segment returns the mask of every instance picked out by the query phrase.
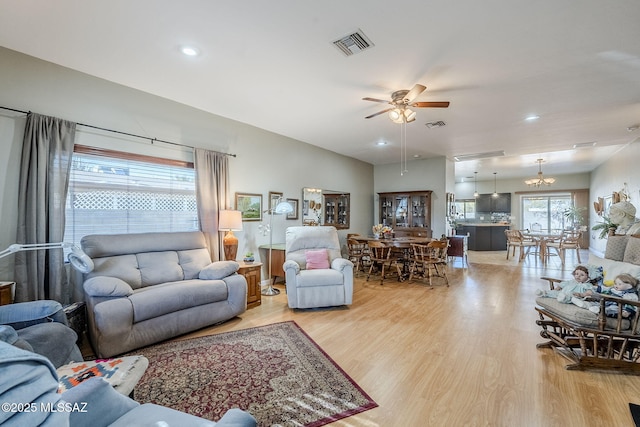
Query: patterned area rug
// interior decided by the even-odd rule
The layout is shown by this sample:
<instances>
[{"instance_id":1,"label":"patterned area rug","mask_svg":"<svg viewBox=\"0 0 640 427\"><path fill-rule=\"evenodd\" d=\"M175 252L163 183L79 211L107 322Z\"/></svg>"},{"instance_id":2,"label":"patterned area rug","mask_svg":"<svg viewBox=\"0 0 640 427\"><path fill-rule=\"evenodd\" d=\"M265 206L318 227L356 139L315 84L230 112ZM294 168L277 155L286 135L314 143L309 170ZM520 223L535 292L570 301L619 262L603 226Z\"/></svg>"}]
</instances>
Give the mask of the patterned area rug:
<instances>
[{"instance_id":1,"label":"patterned area rug","mask_svg":"<svg viewBox=\"0 0 640 427\"><path fill-rule=\"evenodd\" d=\"M260 426L297 426L318 427L378 406L295 322L289 321L270 325L152 346L134 351L149 358L149 367L135 389L135 399L142 403L152 402L208 419L216 421L230 408L237 407L248 411L257 419Z\"/></svg>"}]
</instances>

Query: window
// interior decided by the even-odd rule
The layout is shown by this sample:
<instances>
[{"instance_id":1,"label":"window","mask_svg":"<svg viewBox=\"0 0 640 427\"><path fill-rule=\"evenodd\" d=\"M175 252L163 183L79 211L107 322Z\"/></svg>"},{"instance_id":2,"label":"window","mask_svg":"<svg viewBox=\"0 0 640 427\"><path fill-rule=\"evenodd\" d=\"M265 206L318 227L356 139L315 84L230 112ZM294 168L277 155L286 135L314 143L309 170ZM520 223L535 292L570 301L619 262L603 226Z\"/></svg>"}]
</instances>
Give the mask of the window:
<instances>
[{"instance_id":1,"label":"window","mask_svg":"<svg viewBox=\"0 0 640 427\"><path fill-rule=\"evenodd\" d=\"M456 205L457 219L460 220L476 219L476 203L475 199L463 199L461 200L456 200L455 205Z\"/></svg>"},{"instance_id":2,"label":"window","mask_svg":"<svg viewBox=\"0 0 640 427\"><path fill-rule=\"evenodd\" d=\"M571 194L558 194L554 195L540 195L522 196L522 223L522 228L546 232L563 231L568 224L565 212L574 205L573 204Z\"/></svg>"},{"instance_id":3,"label":"window","mask_svg":"<svg viewBox=\"0 0 640 427\"><path fill-rule=\"evenodd\" d=\"M78 244L83 236L90 234L106 234L169 231L191 231L199 229L195 191L195 171L190 163L137 155L107 150L99 150L76 145L72 161L68 194L66 204L66 216L65 241Z\"/></svg>"}]
</instances>

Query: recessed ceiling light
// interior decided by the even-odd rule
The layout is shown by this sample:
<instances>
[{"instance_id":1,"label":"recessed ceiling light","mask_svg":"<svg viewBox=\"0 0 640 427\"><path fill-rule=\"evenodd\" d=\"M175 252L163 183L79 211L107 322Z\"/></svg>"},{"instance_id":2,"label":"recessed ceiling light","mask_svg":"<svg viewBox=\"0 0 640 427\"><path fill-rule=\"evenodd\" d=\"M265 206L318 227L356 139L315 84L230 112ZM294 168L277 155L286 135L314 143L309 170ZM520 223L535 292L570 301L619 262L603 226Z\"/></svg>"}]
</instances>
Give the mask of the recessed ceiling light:
<instances>
[{"instance_id":1,"label":"recessed ceiling light","mask_svg":"<svg viewBox=\"0 0 640 427\"><path fill-rule=\"evenodd\" d=\"M419 158L422 156L418 154L414 154L413 157L414 158Z\"/></svg>"},{"instance_id":2,"label":"recessed ceiling light","mask_svg":"<svg viewBox=\"0 0 640 427\"><path fill-rule=\"evenodd\" d=\"M525 121L535 121L539 119L541 117L537 115L530 115L525 118Z\"/></svg>"},{"instance_id":3,"label":"recessed ceiling light","mask_svg":"<svg viewBox=\"0 0 640 427\"><path fill-rule=\"evenodd\" d=\"M378 141L376 144L376 145L381 146L387 145L387 142L385 141Z\"/></svg>"},{"instance_id":4,"label":"recessed ceiling light","mask_svg":"<svg viewBox=\"0 0 640 427\"><path fill-rule=\"evenodd\" d=\"M200 53L199 49L196 48L192 46L182 46L180 49L180 51L184 54L188 56L198 56Z\"/></svg>"}]
</instances>

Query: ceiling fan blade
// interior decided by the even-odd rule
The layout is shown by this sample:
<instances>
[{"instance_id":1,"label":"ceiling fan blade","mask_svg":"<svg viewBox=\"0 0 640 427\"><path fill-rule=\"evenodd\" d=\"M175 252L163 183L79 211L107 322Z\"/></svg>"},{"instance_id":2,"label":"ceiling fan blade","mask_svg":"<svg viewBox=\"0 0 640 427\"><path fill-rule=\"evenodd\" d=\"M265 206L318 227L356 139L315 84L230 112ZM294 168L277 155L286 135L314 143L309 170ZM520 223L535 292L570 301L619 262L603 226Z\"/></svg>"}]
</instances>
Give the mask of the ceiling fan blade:
<instances>
[{"instance_id":1,"label":"ceiling fan blade","mask_svg":"<svg viewBox=\"0 0 640 427\"><path fill-rule=\"evenodd\" d=\"M410 106L420 108L446 108L448 107L450 103L448 102L417 102L410 104Z\"/></svg>"},{"instance_id":2,"label":"ceiling fan blade","mask_svg":"<svg viewBox=\"0 0 640 427\"><path fill-rule=\"evenodd\" d=\"M364 97L366 98L362 98L363 100L376 102L385 103L389 103L389 101L387 100L375 99L377 98Z\"/></svg>"},{"instance_id":3,"label":"ceiling fan blade","mask_svg":"<svg viewBox=\"0 0 640 427\"><path fill-rule=\"evenodd\" d=\"M384 110L383 110L371 115L370 115L364 118L366 119L369 119L385 113L392 110L394 108L389 108Z\"/></svg>"},{"instance_id":4,"label":"ceiling fan blade","mask_svg":"<svg viewBox=\"0 0 640 427\"><path fill-rule=\"evenodd\" d=\"M413 87L406 95L403 99L406 102L410 102L418 96L424 91L426 90L426 86L421 85L416 83Z\"/></svg>"}]
</instances>

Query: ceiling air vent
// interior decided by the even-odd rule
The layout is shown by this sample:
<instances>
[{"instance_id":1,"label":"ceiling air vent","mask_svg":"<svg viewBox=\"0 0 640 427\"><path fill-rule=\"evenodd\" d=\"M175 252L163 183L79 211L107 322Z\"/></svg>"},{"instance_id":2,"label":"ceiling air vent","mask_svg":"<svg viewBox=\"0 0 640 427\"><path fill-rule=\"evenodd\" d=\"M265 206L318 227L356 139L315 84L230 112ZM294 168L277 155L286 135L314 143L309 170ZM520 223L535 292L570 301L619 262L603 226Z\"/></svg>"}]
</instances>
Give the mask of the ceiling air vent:
<instances>
[{"instance_id":1,"label":"ceiling air vent","mask_svg":"<svg viewBox=\"0 0 640 427\"><path fill-rule=\"evenodd\" d=\"M346 55L344 56L350 56L372 47L375 46L362 31L359 29L353 33L334 41L333 44L341 51Z\"/></svg>"},{"instance_id":2,"label":"ceiling air vent","mask_svg":"<svg viewBox=\"0 0 640 427\"><path fill-rule=\"evenodd\" d=\"M454 156L454 159L458 162L473 160L487 158L497 157L501 157L505 155L504 151L493 151L495 152L490 152L473 154Z\"/></svg>"},{"instance_id":3,"label":"ceiling air vent","mask_svg":"<svg viewBox=\"0 0 640 427\"><path fill-rule=\"evenodd\" d=\"M432 128L443 127L447 124L443 121L437 121L433 122L430 122L425 124L428 128Z\"/></svg>"}]
</instances>

